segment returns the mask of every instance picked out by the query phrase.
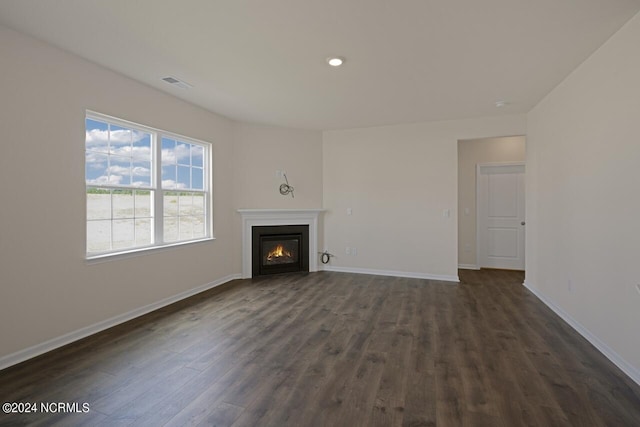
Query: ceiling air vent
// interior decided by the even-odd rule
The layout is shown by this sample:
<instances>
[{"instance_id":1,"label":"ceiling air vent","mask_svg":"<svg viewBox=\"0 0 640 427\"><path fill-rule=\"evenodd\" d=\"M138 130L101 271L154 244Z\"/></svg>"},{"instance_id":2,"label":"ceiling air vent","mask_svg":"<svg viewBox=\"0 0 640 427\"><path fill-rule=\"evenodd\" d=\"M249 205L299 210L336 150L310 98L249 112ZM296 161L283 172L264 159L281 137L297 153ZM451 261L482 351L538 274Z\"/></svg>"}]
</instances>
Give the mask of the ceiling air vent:
<instances>
[{"instance_id":1,"label":"ceiling air vent","mask_svg":"<svg viewBox=\"0 0 640 427\"><path fill-rule=\"evenodd\" d=\"M185 82L171 76L167 76L167 77L162 78L162 80L170 84L180 88L183 89L188 89L194 87L188 83Z\"/></svg>"}]
</instances>

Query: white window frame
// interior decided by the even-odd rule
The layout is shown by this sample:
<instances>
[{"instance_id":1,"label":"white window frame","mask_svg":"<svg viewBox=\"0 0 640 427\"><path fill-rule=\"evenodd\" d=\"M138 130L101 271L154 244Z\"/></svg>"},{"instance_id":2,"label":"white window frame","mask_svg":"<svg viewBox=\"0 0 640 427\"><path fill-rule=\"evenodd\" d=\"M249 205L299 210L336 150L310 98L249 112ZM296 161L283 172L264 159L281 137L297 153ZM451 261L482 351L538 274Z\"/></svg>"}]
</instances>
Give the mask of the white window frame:
<instances>
[{"instance_id":1,"label":"white window frame","mask_svg":"<svg viewBox=\"0 0 640 427\"><path fill-rule=\"evenodd\" d=\"M86 184L86 166L85 164L85 254L87 260L97 260L107 258L117 257L185 245L214 240L213 231L213 187L212 183L213 147L211 143L182 135L143 125L86 109L85 118L85 134L86 132L86 119L91 119L151 134L151 184L150 188L107 184ZM150 190L154 196L151 201L152 213L152 233L154 241L149 245L92 253L87 252L87 206L86 191L89 188L140 190ZM203 160L203 190L185 189L162 189L162 138L164 138L204 147ZM168 242L164 241L164 191L200 193L204 194L205 224L205 232L203 237Z\"/></svg>"}]
</instances>

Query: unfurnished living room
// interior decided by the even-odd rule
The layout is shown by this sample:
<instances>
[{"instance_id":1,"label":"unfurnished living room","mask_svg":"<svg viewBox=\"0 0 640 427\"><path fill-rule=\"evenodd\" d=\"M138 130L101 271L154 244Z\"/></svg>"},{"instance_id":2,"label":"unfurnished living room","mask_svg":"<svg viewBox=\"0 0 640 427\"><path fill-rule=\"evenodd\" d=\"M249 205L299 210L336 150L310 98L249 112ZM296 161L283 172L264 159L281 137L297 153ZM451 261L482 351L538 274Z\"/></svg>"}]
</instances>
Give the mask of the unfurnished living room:
<instances>
[{"instance_id":1,"label":"unfurnished living room","mask_svg":"<svg viewBox=\"0 0 640 427\"><path fill-rule=\"evenodd\" d=\"M0 382L0 426L640 426L640 145L640 0L427 0L245 0L55 0L0 0Z\"/></svg>"}]
</instances>

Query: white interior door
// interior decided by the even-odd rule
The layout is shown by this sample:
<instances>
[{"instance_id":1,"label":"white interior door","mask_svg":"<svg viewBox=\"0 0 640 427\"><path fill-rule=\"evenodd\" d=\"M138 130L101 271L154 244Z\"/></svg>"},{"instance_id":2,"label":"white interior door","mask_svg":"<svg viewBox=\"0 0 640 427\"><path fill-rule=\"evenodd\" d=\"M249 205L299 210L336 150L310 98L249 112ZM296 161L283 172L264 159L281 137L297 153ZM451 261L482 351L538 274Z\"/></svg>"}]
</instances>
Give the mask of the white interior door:
<instances>
[{"instance_id":1,"label":"white interior door","mask_svg":"<svg viewBox=\"0 0 640 427\"><path fill-rule=\"evenodd\" d=\"M508 164L478 165L477 172L478 252L478 263L480 267L505 269L524 270L525 264L524 252L525 244L525 185L524 178L525 166L521 163Z\"/></svg>"}]
</instances>

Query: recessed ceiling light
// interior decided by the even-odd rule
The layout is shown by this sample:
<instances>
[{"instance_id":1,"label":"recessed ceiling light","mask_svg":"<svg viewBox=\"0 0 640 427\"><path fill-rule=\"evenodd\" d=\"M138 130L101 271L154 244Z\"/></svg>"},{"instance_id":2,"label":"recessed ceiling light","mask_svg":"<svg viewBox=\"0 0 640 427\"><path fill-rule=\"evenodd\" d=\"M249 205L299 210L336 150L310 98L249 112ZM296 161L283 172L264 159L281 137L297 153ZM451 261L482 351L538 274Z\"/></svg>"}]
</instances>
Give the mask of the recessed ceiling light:
<instances>
[{"instance_id":1,"label":"recessed ceiling light","mask_svg":"<svg viewBox=\"0 0 640 427\"><path fill-rule=\"evenodd\" d=\"M506 106L509 105L509 102L503 100L499 100L495 102L495 106L498 108L501 108Z\"/></svg>"},{"instance_id":2,"label":"recessed ceiling light","mask_svg":"<svg viewBox=\"0 0 640 427\"><path fill-rule=\"evenodd\" d=\"M340 57L331 57L327 58L327 63L332 66L334 67L338 67L342 65L344 63L345 59Z\"/></svg>"}]
</instances>

